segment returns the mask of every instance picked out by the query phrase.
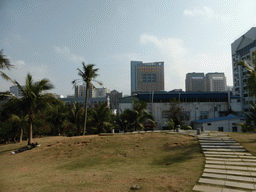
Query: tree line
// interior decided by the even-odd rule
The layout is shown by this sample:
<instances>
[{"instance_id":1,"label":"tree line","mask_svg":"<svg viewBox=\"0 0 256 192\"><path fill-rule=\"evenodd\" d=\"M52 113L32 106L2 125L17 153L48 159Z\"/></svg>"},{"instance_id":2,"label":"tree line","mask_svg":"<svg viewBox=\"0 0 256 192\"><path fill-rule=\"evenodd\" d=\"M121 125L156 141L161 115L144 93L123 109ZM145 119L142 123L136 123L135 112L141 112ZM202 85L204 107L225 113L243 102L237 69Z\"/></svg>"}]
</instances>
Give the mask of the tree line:
<instances>
[{"instance_id":1,"label":"tree line","mask_svg":"<svg viewBox=\"0 0 256 192\"><path fill-rule=\"evenodd\" d=\"M72 82L73 86L80 82L86 83L86 93L84 105L81 105L76 102L71 105L73 106L66 106L64 102L60 101L51 94L44 92L55 88L48 79L43 79L39 81L35 82L31 74L27 73L25 87L21 86L19 82L13 80L5 74L2 70L7 69L9 70L14 67L3 53L1 49L0 54L0 75L6 80L12 81L19 89L22 93L22 98L16 98L7 93L0 93L1 98L12 97L0 108L0 144L9 141L16 142L28 139L32 144L34 135L43 136L41 135L50 136L62 135L65 136L75 136L89 134L96 134L109 132L113 129L120 129L126 131L143 130L144 128L143 122L147 121L155 125L152 115L147 112L147 106L146 102L134 100L132 109L128 109L119 115L113 115L107 104L98 103L96 108L88 108L88 92L90 86L94 86L92 82L96 82L101 85L103 84L95 79L98 75L98 68L94 68L95 64L88 64L82 63L82 69L77 68L80 79L76 79Z\"/></svg>"}]
</instances>

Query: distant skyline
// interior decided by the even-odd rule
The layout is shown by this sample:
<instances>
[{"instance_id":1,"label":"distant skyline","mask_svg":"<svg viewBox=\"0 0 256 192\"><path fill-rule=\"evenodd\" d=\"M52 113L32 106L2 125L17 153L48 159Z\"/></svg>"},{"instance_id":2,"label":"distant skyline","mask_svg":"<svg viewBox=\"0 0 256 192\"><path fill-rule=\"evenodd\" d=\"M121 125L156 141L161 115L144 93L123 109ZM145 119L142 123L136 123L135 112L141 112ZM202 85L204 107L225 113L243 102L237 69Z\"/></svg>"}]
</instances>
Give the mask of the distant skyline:
<instances>
[{"instance_id":1,"label":"distant skyline","mask_svg":"<svg viewBox=\"0 0 256 192\"><path fill-rule=\"evenodd\" d=\"M231 51L231 44L252 27L256 27L256 1L250 0L241 1L237 0L208 1L202 0L196 1L170 1L166 0L152 1L136 0L126 1L111 0L87 1L48 0L42 1L26 0L22 1L16 0L0 0L0 48L16 67L10 71L4 70L6 74L24 85L26 76L29 71L36 81L47 77L56 87L51 91L65 96L75 94L71 80L79 78L77 68L81 68L83 60L87 65L93 63L99 70L98 80L102 82L104 87L111 90L115 89L125 95L130 95L130 61L157 62L163 61L165 65L165 90L180 89L185 90L185 78L187 73L194 72L201 72L205 73L214 72L225 73L227 80L227 85L233 85ZM0 77L0 91L6 91L13 85Z\"/></svg>"}]
</instances>

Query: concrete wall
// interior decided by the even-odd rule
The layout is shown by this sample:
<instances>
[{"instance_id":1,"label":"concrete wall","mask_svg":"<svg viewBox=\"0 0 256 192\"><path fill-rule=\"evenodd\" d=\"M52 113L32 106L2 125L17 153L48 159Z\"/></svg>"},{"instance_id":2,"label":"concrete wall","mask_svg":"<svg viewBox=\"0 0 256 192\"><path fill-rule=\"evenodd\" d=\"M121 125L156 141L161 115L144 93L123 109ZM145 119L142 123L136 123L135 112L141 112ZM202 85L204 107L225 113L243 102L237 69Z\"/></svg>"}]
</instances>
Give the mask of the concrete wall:
<instances>
[{"instance_id":1,"label":"concrete wall","mask_svg":"<svg viewBox=\"0 0 256 192\"><path fill-rule=\"evenodd\" d=\"M214 118L219 117L219 111L227 111L228 109L228 103L226 102L193 102L186 102L188 103L183 103L179 105L183 108L183 111L188 112L189 112L189 120L184 120L188 126L193 121L202 119L201 118L201 112L208 112L208 118ZM163 111L167 111L171 108L169 103L155 103L151 104L152 103L148 104L149 111L151 112L154 117L156 122L157 122L157 128L161 130L163 126L166 126L166 122L168 121L168 118L164 118L163 115ZM120 112L125 110L126 109L132 109L132 103L121 103L120 102L119 107Z\"/></svg>"},{"instance_id":2,"label":"concrete wall","mask_svg":"<svg viewBox=\"0 0 256 192\"><path fill-rule=\"evenodd\" d=\"M223 127L223 131L226 132L233 132L233 127L237 127L237 132L241 132L241 126L239 125L235 125L241 123L245 123L245 120L241 120L238 118L239 119L234 119L219 121L209 122L200 124L198 123L195 124L195 129L200 128L203 126L204 130L211 131L219 131L219 127Z\"/></svg>"}]
</instances>

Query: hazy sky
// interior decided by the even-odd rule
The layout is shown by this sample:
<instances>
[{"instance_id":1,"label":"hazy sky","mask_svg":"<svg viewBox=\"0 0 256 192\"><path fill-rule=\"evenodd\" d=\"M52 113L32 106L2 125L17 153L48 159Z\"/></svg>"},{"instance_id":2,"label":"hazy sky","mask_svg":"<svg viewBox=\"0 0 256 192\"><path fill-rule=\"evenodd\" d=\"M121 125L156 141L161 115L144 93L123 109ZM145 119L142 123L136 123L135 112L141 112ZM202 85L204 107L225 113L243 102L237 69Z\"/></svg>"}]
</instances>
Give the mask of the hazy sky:
<instances>
[{"instance_id":1,"label":"hazy sky","mask_svg":"<svg viewBox=\"0 0 256 192\"><path fill-rule=\"evenodd\" d=\"M163 1L152 1L136 0L120 1L108 0L102 1L96 0L90 1L66 0L0 0L0 48L16 67L10 71L4 71L12 78L24 85L26 76L29 71L36 81L46 77L54 84L55 88L52 92L64 95L75 94L70 81L79 78L77 69L82 67L82 60L87 64L94 63L99 70L98 80L102 82L105 87L111 90L115 89L126 94L130 94L130 60L136 60L146 62L165 61L165 91L181 88L185 91L185 75L189 72L224 72L227 78L227 84L232 86L231 43L251 28L256 26L256 1L252 0L220 0L204 1L200 0L190 1L173 1L169 0ZM7 91L12 84L0 78L0 91Z\"/></svg>"}]
</instances>

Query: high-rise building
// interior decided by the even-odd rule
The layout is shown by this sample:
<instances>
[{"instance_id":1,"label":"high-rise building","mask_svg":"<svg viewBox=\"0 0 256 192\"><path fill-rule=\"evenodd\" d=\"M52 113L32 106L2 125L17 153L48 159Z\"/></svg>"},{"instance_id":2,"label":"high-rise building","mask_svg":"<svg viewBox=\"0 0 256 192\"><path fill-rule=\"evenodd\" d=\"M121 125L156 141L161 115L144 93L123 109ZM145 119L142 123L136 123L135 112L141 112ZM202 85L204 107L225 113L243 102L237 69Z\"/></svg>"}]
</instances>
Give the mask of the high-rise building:
<instances>
[{"instance_id":1,"label":"high-rise building","mask_svg":"<svg viewBox=\"0 0 256 192\"><path fill-rule=\"evenodd\" d=\"M192 72L194 73L187 73L186 76L186 91L189 92L204 92L205 90L205 80L204 73L198 73Z\"/></svg>"},{"instance_id":2,"label":"high-rise building","mask_svg":"<svg viewBox=\"0 0 256 192\"><path fill-rule=\"evenodd\" d=\"M122 98L122 93L121 93L116 90L112 90L111 92L107 94L109 96L110 104L110 108L113 109L117 109L118 112L119 110L119 99Z\"/></svg>"},{"instance_id":3,"label":"high-rise building","mask_svg":"<svg viewBox=\"0 0 256 192\"><path fill-rule=\"evenodd\" d=\"M86 85L76 85L75 88L75 97L85 97L86 95ZM95 90L92 85L90 85L88 98L95 98Z\"/></svg>"},{"instance_id":4,"label":"high-rise building","mask_svg":"<svg viewBox=\"0 0 256 192\"><path fill-rule=\"evenodd\" d=\"M211 92L222 92L227 91L226 78L224 73L219 73L215 72L217 73L207 73L205 77L205 79L206 91Z\"/></svg>"},{"instance_id":5,"label":"high-rise building","mask_svg":"<svg viewBox=\"0 0 256 192\"><path fill-rule=\"evenodd\" d=\"M144 63L141 61L131 61L131 94L138 92L155 91L159 91L164 90L164 62L160 62Z\"/></svg>"},{"instance_id":6,"label":"high-rise building","mask_svg":"<svg viewBox=\"0 0 256 192\"><path fill-rule=\"evenodd\" d=\"M17 87L19 86L11 86L10 89L10 93L14 94L15 97L22 97L23 96L21 90ZM22 88L25 88L25 86L22 86Z\"/></svg>"},{"instance_id":7,"label":"high-rise building","mask_svg":"<svg viewBox=\"0 0 256 192\"><path fill-rule=\"evenodd\" d=\"M186 91L189 92L222 92L227 91L226 78L224 73L207 73L205 76L204 73L198 73L192 72L194 73L187 73L186 76Z\"/></svg>"},{"instance_id":8,"label":"high-rise building","mask_svg":"<svg viewBox=\"0 0 256 192\"><path fill-rule=\"evenodd\" d=\"M255 97L250 97L246 82L247 80L247 69L244 67L238 64L240 60L248 60L250 63L250 59L253 52L256 51L256 27L253 27L243 35L237 39L231 44L232 54L232 58L233 78L233 94L241 97L242 105L242 107L244 111L248 111L250 107L249 103L251 101L255 102Z\"/></svg>"}]
</instances>

